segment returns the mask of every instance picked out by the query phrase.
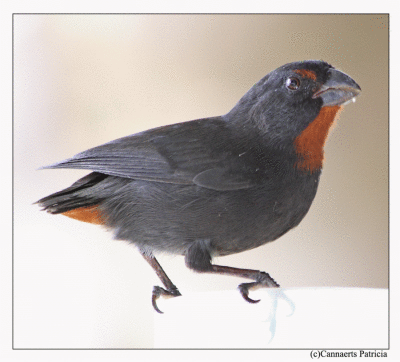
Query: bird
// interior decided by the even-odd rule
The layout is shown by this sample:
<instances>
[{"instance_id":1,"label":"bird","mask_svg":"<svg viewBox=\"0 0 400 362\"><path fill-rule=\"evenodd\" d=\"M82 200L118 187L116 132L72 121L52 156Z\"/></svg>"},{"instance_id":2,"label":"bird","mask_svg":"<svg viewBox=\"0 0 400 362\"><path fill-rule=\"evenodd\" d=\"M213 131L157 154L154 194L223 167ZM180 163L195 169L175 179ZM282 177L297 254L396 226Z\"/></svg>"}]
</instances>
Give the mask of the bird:
<instances>
[{"instance_id":1,"label":"bird","mask_svg":"<svg viewBox=\"0 0 400 362\"><path fill-rule=\"evenodd\" d=\"M71 158L41 168L44 169L82 169L92 171L65 189L40 199L37 203L50 214L60 214L80 221L104 226L113 232L114 238L134 244L159 277L164 287L154 286L151 301L156 312L163 313L156 304L159 297L176 297L182 295L155 258L158 252L184 256L185 265L193 271L242 277L251 281L238 286L241 295L249 303L260 302L249 297L249 291L262 287L278 289L279 285L267 272L213 264L213 258L243 252L276 240L298 225L309 211L317 191L324 160L324 145L329 131L340 110L360 94L361 88L351 77L322 60L305 60L285 64L270 72L254 85L229 112L223 115L162 126L121 138L79 153Z\"/></svg>"}]
</instances>

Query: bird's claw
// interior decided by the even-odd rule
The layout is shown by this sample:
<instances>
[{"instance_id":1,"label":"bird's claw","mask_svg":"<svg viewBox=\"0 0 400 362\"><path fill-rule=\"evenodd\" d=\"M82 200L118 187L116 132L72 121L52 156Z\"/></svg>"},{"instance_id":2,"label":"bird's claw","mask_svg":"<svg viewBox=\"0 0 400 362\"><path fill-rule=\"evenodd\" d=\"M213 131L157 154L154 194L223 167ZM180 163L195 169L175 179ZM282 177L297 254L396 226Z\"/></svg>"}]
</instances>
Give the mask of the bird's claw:
<instances>
[{"instance_id":1,"label":"bird's claw","mask_svg":"<svg viewBox=\"0 0 400 362\"><path fill-rule=\"evenodd\" d=\"M160 297L161 296L168 298L169 297L174 297L181 296L181 294L177 288L175 287L168 290L165 289L158 286L154 286L152 293L152 303L153 307L158 313L163 314L163 313L158 307L156 302Z\"/></svg>"},{"instance_id":2,"label":"bird's claw","mask_svg":"<svg viewBox=\"0 0 400 362\"><path fill-rule=\"evenodd\" d=\"M254 300L249 297L248 298L249 291L257 283L243 283L238 286L240 292L242 296L247 302L252 303L257 303L261 300Z\"/></svg>"},{"instance_id":3,"label":"bird's claw","mask_svg":"<svg viewBox=\"0 0 400 362\"><path fill-rule=\"evenodd\" d=\"M257 303L261 300L255 300L248 297L249 291L263 287L267 288L272 287L279 288L279 284L267 273L263 272L260 272L259 277L258 277L256 282L248 283L243 283L238 286L240 292L242 296L247 302L252 303Z\"/></svg>"}]
</instances>

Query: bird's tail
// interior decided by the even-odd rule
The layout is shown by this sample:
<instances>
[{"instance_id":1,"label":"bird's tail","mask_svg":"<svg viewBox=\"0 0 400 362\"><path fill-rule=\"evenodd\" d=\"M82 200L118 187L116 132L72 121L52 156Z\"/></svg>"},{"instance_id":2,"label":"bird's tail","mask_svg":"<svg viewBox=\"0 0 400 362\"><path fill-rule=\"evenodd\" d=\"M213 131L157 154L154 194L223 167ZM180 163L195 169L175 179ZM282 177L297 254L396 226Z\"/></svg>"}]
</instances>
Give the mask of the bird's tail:
<instances>
[{"instance_id":1,"label":"bird's tail","mask_svg":"<svg viewBox=\"0 0 400 362\"><path fill-rule=\"evenodd\" d=\"M88 192L88 189L94 186L108 177L107 175L95 172L93 172L77 181L69 187L63 190L50 195L41 199L35 203L38 204L46 211L52 214L61 214L82 221L98 224L104 224L103 219L97 206L103 201L99 198L92 195Z\"/></svg>"}]
</instances>

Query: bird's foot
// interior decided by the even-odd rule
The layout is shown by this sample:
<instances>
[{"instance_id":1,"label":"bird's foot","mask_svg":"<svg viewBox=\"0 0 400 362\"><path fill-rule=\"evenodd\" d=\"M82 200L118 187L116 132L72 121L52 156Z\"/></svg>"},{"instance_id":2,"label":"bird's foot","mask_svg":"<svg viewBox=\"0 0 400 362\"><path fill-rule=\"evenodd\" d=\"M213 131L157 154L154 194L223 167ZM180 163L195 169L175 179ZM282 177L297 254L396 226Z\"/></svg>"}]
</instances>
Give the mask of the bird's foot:
<instances>
[{"instance_id":1,"label":"bird's foot","mask_svg":"<svg viewBox=\"0 0 400 362\"><path fill-rule=\"evenodd\" d=\"M248 295L250 290L255 290L261 288L279 288L279 285L269 274L264 272L260 272L257 278L256 282L247 283L243 283L238 286L240 292L242 296L247 302L252 303L257 303L261 300L257 300L251 299Z\"/></svg>"},{"instance_id":2,"label":"bird's foot","mask_svg":"<svg viewBox=\"0 0 400 362\"><path fill-rule=\"evenodd\" d=\"M159 299L161 295L165 298L169 298L174 297L181 296L181 294L178 289L174 286L173 288L169 289L168 290L158 286L154 286L152 293L152 303L153 307L158 313L163 314L163 313L158 307L156 303L157 299Z\"/></svg>"}]
</instances>

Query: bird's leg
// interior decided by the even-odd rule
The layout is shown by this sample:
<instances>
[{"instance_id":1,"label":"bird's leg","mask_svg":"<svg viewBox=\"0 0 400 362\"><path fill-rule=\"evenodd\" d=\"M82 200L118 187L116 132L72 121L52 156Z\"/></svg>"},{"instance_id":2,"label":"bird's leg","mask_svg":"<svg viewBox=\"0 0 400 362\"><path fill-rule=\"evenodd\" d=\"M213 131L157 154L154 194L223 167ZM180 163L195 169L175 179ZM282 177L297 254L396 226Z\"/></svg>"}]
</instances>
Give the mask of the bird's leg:
<instances>
[{"instance_id":1,"label":"bird's leg","mask_svg":"<svg viewBox=\"0 0 400 362\"><path fill-rule=\"evenodd\" d=\"M254 280L254 282L248 283L243 283L238 286L239 291L245 300L250 303L257 303L261 300L254 300L248 297L249 291L264 287L273 287L278 288L279 284L267 273L261 271L249 269L243 269L224 266L216 265L211 265L212 269L208 271L208 272L234 276L246 278Z\"/></svg>"},{"instance_id":2,"label":"bird's leg","mask_svg":"<svg viewBox=\"0 0 400 362\"><path fill-rule=\"evenodd\" d=\"M198 272L211 273L216 273L220 274L246 278L255 281L250 283L243 283L238 286L240 293L247 302L252 303L256 303L260 300L254 300L248 297L249 291L264 287L279 287L279 284L267 273L258 270L234 268L226 266L214 265L211 262L210 243L206 240L196 240L187 251L185 255L185 264L191 269Z\"/></svg>"},{"instance_id":3,"label":"bird's leg","mask_svg":"<svg viewBox=\"0 0 400 362\"><path fill-rule=\"evenodd\" d=\"M161 296L166 297L172 297L181 296L181 294L176 286L172 282L166 274L165 272L154 256L143 252L141 252L144 258L151 266L154 270L166 289L158 286L154 286L152 293L152 304L154 309L159 313L163 313L158 307L156 303L157 299Z\"/></svg>"}]
</instances>

